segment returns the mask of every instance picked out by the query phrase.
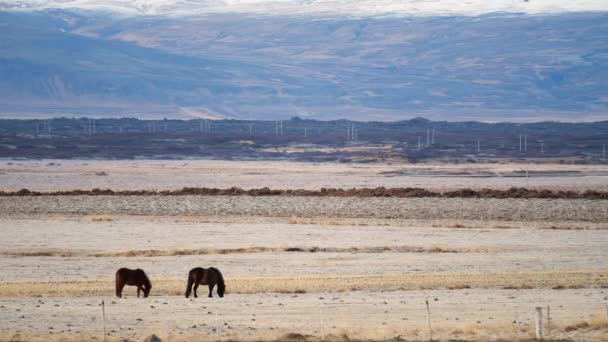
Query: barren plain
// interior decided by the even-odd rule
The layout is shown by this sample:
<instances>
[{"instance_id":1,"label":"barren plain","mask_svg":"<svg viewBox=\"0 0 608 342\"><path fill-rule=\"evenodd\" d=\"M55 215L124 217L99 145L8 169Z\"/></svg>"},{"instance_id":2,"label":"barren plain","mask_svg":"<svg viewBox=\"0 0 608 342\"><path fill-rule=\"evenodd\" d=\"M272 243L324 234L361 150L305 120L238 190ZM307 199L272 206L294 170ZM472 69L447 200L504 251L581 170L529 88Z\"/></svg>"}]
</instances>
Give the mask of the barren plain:
<instances>
[{"instance_id":1,"label":"barren plain","mask_svg":"<svg viewBox=\"0 0 608 342\"><path fill-rule=\"evenodd\" d=\"M352 164L330 163L306 163L275 161L166 160L0 160L0 190L15 191L23 188L42 191L53 191L78 189L109 188L114 190L145 189L170 190L185 187L210 187L223 188L238 187L246 189L267 187L275 189L303 189L372 187L418 187L430 189L493 188L527 187L531 188L585 190L608 190L608 167L604 165L541 164L531 163L452 164L444 163L414 164Z\"/></svg>"},{"instance_id":2,"label":"barren plain","mask_svg":"<svg viewBox=\"0 0 608 342\"><path fill-rule=\"evenodd\" d=\"M121 340L140 341L152 334L173 341L206 340L428 340L427 300L433 340L521 340L534 338L536 307L543 307L544 335L555 340L608 341L608 225L606 200L524 199L197 196L24 196L0 198L0 340L40 341L104 340ZM417 186L440 189L522 186L526 182L537 188L586 190L608 188L605 166L540 165L363 165L196 161L3 161L0 170L0 190L28 189L46 191L50 180L51 190L103 188L120 189L175 189L183 186L301 188L379 186ZM220 268L227 282L225 298L206 298L203 286L196 300L183 297L188 269L198 266ZM135 298L135 288L126 287L127 298L117 299L113 293L114 272L121 267L144 268L153 282L151 298ZM519 176L527 168L529 179Z\"/></svg>"}]
</instances>

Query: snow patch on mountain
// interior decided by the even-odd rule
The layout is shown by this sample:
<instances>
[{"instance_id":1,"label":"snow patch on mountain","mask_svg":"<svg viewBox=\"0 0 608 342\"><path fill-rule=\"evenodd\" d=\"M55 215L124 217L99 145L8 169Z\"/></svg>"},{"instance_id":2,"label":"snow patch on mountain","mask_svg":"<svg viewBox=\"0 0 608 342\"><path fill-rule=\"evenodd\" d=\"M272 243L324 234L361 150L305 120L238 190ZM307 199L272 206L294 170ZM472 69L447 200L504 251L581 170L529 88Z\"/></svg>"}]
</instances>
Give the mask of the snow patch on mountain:
<instances>
[{"instance_id":1,"label":"snow patch on mountain","mask_svg":"<svg viewBox=\"0 0 608 342\"><path fill-rule=\"evenodd\" d=\"M34 10L57 9L75 9L110 12L125 15L178 16L188 16L215 13L249 13L259 15L301 15L369 17L396 16L475 16L496 12L538 14L554 14L572 12L585 12L608 11L608 1L602 0L451 0L432 0L428 1L416 0L278 0L110 0L103 1L84 0L4 0L0 2L0 10Z\"/></svg>"}]
</instances>

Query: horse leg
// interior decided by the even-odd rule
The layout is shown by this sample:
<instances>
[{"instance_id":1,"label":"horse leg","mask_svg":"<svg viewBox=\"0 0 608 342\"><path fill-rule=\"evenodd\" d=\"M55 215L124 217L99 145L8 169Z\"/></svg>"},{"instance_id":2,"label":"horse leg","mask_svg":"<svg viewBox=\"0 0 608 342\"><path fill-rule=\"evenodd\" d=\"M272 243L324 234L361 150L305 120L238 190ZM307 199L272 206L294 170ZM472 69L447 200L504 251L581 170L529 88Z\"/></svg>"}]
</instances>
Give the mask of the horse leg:
<instances>
[{"instance_id":1,"label":"horse leg","mask_svg":"<svg viewBox=\"0 0 608 342\"><path fill-rule=\"evenodd\" d=\"M212 294L213 289L215 285L215 283L210 283L209 286L209 293L208 297L211 298L213 297Z\"/></svg>"},{"instance_id":2,"label":"horse leg","mask_svg":"<svg viewBox=\"0 0 608 342\"><path fill-rule=\"evenodd\" d=\"M197 281L194 286L193 293L194 291L194 298L198 298L197 294L197 290L199 286L199 284Z\"/></svg>"},{"instance_id":3,"label":"horse leg","mask_svg":"<svg viewBox=\"0 0 608 342\"><path fill-rule=\"evenodd\" d=\"M193 281L193 277L190 273L188 277L187 287L185 295L186 298L189 298L192 292Z\"/></svg>"},{"instance_id":4,"label":"horse leg","mask_svg":"<svg viewBox=\"0 0 608 342\"><path fill-rule=\"evenodd\" d=\"M124 283L117 283L116 286L116 294L118 298L122 298L122 291L125 285Z\"/></svg>"}]
</instances>

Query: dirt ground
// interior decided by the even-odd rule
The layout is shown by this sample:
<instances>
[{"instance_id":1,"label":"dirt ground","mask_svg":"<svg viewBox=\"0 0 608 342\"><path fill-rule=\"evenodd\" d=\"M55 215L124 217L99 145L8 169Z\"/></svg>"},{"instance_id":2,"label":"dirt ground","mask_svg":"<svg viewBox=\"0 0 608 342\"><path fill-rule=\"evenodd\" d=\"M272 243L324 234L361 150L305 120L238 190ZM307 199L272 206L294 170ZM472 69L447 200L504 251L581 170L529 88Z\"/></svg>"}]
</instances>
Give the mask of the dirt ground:
<instances>
[{"instance_id":1,"label":"dirt ground","mask_svg":"<svg viewBox=\"0 0 608 342\"><path fill-rule=\"evenodd\" d=\"M281 220L258 217L244 223L231 218L221 222L209 222L204 218L184 218L117 215L103 217L108 221L95 221L96 216L71 216L27 218L3 217L0 221L4 238L0 241L1 267L0 281L102 279L112 275L118 263L130 267L142 267L158 278L184 278L190 268L200 265L225 265L230 268L227 277L261 276L265 277L319 275L356 275L416 272L449 272L482 273L570 270L605 270L605 261L608 257L608 230L600 229L570 230L539 229L539 225L529 223L523 227L502 225L497 221L478 228L449 228L449 221L435 221L434 226L423 221L386 221L377 226L371 220L360 220L352 225L346 220L343 225L327 224L292 224L288 218ZM326 248L326 252L287 252L288 248L312 248ZM163 251L170 255L158 256L153 253L124 257L128 252ZM251 253L248 249L257 247L276 248L277 251ZM32 265L46 265L35 272L23 272ZM231 248L245 250L222 254L214 251ZM581 227L604 227L599 225L580 223ZM198 254L194 252L206 250L210 253ZM100 253L111 254L103 257L95 256Z\"/></svg>"},{"instance_id":2,"label":"dirt ground","mask_svg":"<svg viewBox=\"0 0 608 342\"><path fill-rule=\"evenodd\" d=\"M309 198L193 196L166 197L156 196L57 196L0 198L0 340L57 341L103 340L104 325L107 341L141 341L152 333L170 341L213 340L389 340L429 340L426 299L428 303L434 340L518 340L534 338L536 307L543 307L544 333L557 340L608 341L608 225L605 200L374 198ZM187 186L204 186L215 168L227 185L259 187L275 179L286 189L308 184L313 188L325 183L324 176L334 174L332 187L355 186L367 178L391 182L398 177L380 177L377 173L405 166L323 166L316 175L312 166L284 164L283 171L257 163L244 163L243 170L262 170L253 176L229 162L191 162L198 167L181 169L174 161L169 172L157 162L104 162L91 166L90 172L107 172L109 176L79 175L90 161L59 162L61 166L13 161L13 165L2 162L1 189L18 189L32 179L30 188L43 190L44 172L63 181L63 187L82 187L82 179L114 179L125 188L145 188L151 184L173 188L200 177L200 183ZM207 299L205 287L199 288L200 299L184 298L187 270L197 266L220 268L227 282L226 297ZM135 298L135 288L126 287L127 298L119 299L113 295L113 274L119 267L144 268L154 284L150 298ZM544 183L579 189L577 177L544 176ZM446 188L458 187L477 178L444 176L425 180L439 179ZM604 175L586 177L606 187ZM505 179L522 179L490 176L495 187ZM445 172L449 166L438 166L436 172ZM583 166L584 172L602 171ZM139 183L129 183L136 175ZM292 172L294 183L287 183Z\"/></svg>"},{"instance_id":3,"label":"dirt ground","mask_svg":"<svg viewBox=\"0 0 608 342\"><path fill-rule=\"evenodd\" d=\"M309 339L377 338L427 339L425 300L430 300L434 339L486 340L500 337L521 339L534 336L534 306L550 306L554 337L603 341L608 336L602 320L603 307L608 299L608 273L606 269L608 233L601 224L574 221L567 226L582 229L543 229L552 222L459 221L457 226L450 220L385 220L336 218L321 224L299 223L291 218L261 217L139 216L109 213L103 215L45 214L33 216L5 213L0 220L3 238L0 242L0 303L1 329L6 339L48 338L55 340L101 339L101 300L106 303L106 332L109 338L126 338L137 341L152 333L170 340L238 340L283 339L290 333L309 335ZM205 299L205 288L198 289L201 298L194 300L183 299L187 271L194 266L218 266L224 272L229 292L223 299ZM114 298L112 285L113 271L122 266L145 269L155 284L150 299L137 299L133 288L126 288L127 299ZM128 251L238 250L232 252L186 255L128 255ZM338 250L333 252L285 252L286 247L317 247ZM281 252L249 251L254 247L284 248ZM405 290L394 287L395 281L412 286ZM358 250L340 250L352 246ZM452 283L455 278L465 283ZM104 252L109 256L93 256Z\"/></svg>"},{"instance_id":4,"label":"dirt ground","mask_svg":"<svg viewBox=\"0 0 608 342\"><path fill-rule=\"evenodd\" d=\"M382 292L368 291L316 294L232 294L220 299L210 298L187 299L180 296L153 296L145 299L133 297L134 292L126 299L103 297L68 298L64 297L44 298L3 297L0 302L1 327L6 336L44 336L46 340L67 339L71 336L81 336L86 339L102 340L103 329L101 301L105 303L105 328L109 340L116 341L123 337L138 342L153 333L166 340L180 341L195 340L265 340L281 338L290 333L314 336L318 339L331 339L344 334L352 338L370 338L382 340L399 336L408 340L428 340L425 300L429 300L433 337L437 340L459 339L468 340L524 339L534 336L535 306L549 307L551 315L551 338L579 341L606 340L606 332L598 318L604 309L600 302L606 300L606 290L596 289L564 290L423 290ZM587 327L580 323L589 322Z\"/></svg>"},{"instance_id":5,"label":"dirt ground","mask_svg":"<svg viewBox=\"0 0 608 342\"><path fill-rule=\"evenodd\" d=\"M529 163L479 164L380 164L301 163L276 161L155 160L113 161L77 160L44 160L38 161L0 160L0 190L14 191L24 188L40 191L51 191L98 188L110 188L114 190L145 189L165 190L186 187L214 187L219 188L240 187L245 189L267 187L277 189L315 189L335 187L348 188L359 187L418 187L443 190L462 188L501 188L520 187L577 190L608 190L608 165L533 164Z\"/></svg>"}]
</instances>

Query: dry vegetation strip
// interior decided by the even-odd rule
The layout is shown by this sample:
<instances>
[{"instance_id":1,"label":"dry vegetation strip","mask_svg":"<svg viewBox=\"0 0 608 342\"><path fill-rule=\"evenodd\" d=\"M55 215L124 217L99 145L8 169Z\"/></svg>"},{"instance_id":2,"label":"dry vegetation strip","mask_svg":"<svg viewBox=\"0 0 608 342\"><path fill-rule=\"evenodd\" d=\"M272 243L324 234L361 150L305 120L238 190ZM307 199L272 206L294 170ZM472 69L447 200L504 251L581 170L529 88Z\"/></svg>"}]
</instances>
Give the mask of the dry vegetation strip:
<instances>
[{"instance_id":1,"label":"dry vegetation strip","mask_svg":"<svg viewBox=\"0 0 608 342\"><path fill-rule=\"evenodd\" d=\"M10 192L0 191L0 196L77 196L81 195L96 196L100 195L109 196L117 195L136 196L170 196L193 195L216 196L296 196L319 197L331 196L338 197L403 197L407 198L422 197L469 198L534 198L557 199L608 199L608 191L587 190L583 192L543 189L511 188L507 190L493 189L485 189L475 190L467 188L458 190L441 192L431 191L421 188L387 188L383 187L371 188L354 188L350 189L332 188L323 188L319 190L291 189L274 189L264 188L247 190L236 187L226 189L208 188L194 188L186 187L179 190L165 190L161 191L149 190L131 190L117 191L109 189L75 190L68 191L42 192L25 189Z\"/></svg>"},{"instance_id":2,"label":"dry vegetation strip","mask_svg":"<svg viewBox=\"0 0 608 342\"><path fill-rule=\"evenodd\" d=\"M326 275L295 277L246 277L226 278L228 292L249 294L258 293L298 293L343 292L365 290L389 291L430 289L457 289L480 288L517 289L551 288L556 290L570 288L608 288L608 271L564 271L560 272L519 272L497 273L416 273L373 275L333 276ZM107 280L52 282L0 282L0 297L24 296L82 296L113 295L113 280ZM153 295L184 295L186 277L182 279L153 279Z\"/></svg>"},{"instance_id":3,"label":"dry vegetation strip","mask_svg":"<svg viewBox=\"0 0 608 342\"><path fill-rule=\"evenodd\" d=\"M93 253L84 251L70 250L50 250L28 251L6 251L0 252L0 256L23 257L152 257L171 256L194 255L233 254L265 253L274 252L317 253L417 253L482 253L499 252L499 249L483 247L451 248L442 247L437 245L429 247L399 246L359 247L348 247L344 248L334 247L255 247L227 248L219 249L213 248L160 250L156 249L142 250L132 250L116 252Z\"/></svg>"}]
</instances>

